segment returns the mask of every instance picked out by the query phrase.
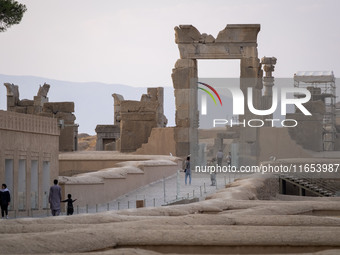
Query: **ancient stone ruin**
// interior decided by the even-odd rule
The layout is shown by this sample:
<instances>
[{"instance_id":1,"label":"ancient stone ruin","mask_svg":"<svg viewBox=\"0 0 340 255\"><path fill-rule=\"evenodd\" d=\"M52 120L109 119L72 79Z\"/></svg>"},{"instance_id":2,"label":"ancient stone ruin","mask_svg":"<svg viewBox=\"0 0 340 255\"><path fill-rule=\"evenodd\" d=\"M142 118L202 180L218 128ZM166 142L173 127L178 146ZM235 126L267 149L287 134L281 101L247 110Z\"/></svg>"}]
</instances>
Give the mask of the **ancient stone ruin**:
<instances>
[{"instance_id":1,"label":"ancient stone ruin","mask_svg":"<svg viewBox=\"0 0 340 255\"><path fill-rule=\"evenodd\" d=\"M76 118L74 114L74 102L49 102L47 95L50 89L50 85L45 83L42 87L41 85L36 97L35 95L33 100L24 99L20 100L19 95L19 89L18 85L8 83L4 83L7 89L7 110L20 113L37 115L41 116L54 118L58 119L59 126L61 127L59 141L59 151L76 151L78 142L77 138L78 132L78 125L74 123Z\"/></svg>"},{"instance_id":2,"label":"ancient stone ruin","mask_svg":"<svg viewBox=\"0 0 340 255\"><path fill-rule=\"evenodd\" d=\"M175 137L180 137L180 140L175 140L177 149L177 156L194 155L198 155L198 128L197 89L197 60L202 59L240 59L240 88L245 96L244 105L245 110L244 115L240 115L240 121L253 118L255 116L249 110L246 104L247 100L247 90L249 87L253 88L253 104L256 109L263 109L271 99L271 89L273 85L273 79L272 74L276 62L276 58L263 58L261 63L258 57L257 46L257 35L260 30L260 24L240 25L228 25L220 32L215 39L212 35L202 34L192 25L182 25L175 27L176 37L175 41L178 45L180 56L176 63L172 73L173 85L175 90L176 104L176 120ZM244 165L256 164L258 147L258 132L257 128L250 128L246 127L239 130L238 155L240 163ZM262 77L263 76L262 65L264 65L266 73L265 86L265 93L262 97L262 90L263 86Z\"/></svg>"},{"instance_id":3,"label":"ancient stone ruin","mask_svg":"<svg viewBox=\"0 0 340 255\"><path fill-rule=\"evenodd\" d=\"M147 143L152 130L154 128L160 127L161 128L165 127L167 123L167 119L164 115L163 104L164 93L163 88L159 87L160 88L148 88L147 94L143 94L140 101L124 100L123 96L118 94L113 94L114 102L114 125L97 125L96 129L97 135L97 150L117 150L121 152L133 152L142 146L142 144Z\"/></svg>"}]
</instances>

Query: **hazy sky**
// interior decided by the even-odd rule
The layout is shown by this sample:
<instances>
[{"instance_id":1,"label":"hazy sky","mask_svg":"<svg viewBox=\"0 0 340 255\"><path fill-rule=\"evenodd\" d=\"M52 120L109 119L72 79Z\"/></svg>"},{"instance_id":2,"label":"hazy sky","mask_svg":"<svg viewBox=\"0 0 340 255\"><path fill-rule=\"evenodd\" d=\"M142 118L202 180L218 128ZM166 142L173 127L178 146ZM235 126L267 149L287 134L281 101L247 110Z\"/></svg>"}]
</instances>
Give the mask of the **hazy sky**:
<instances>
[{"instance_id":1,"label":"hazy sky","mask_svg":"<svg viewBox=\"0 0 340 255\"><path fill-rule=\"evenodd\" d=\"M174 27L180 24L192 24L202 33L208 33L214 36L228 24L245 23L258 23L262 26L258 38L259 56L275 56L278 60L274 77L292 77L295 72L301 70L333 70L336 76L340 74L340 28L340 1L334 0L286 0L278 1L262 0L236 1L219 0L165 1L63 0L18 0L28 7L21 23L0 34L0 73L10 75L32 75L61 80L82 82L87 81L95 81L107 83L118 83L133 86L172 86L171 72L179 53L174 40ZM199 61L199 77L239 77L239 61L223 61Z\"/></svg>"}]
</instances>

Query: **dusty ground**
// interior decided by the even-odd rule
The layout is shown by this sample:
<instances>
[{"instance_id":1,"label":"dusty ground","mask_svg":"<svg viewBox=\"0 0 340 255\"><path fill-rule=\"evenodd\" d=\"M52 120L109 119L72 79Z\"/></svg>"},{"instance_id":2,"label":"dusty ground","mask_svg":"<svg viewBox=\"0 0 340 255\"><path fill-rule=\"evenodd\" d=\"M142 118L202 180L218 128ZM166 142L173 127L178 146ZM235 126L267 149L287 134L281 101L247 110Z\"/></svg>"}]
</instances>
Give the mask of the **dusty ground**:
<instances>
[{"instance_id":1,"label":"dusty ground","mask_svg":"<svg viewBox=\"0 0 340 255\"><path fill-rule=\"evenodd\" d=\"M276 180L269 178L253 177L248 179L238 180L226 188L210 196L208 200L192 204L163 207L134 209L87 215L51 217L42 219L32 219L4 220L0 222L0 254L60 254L64 253L85 254L155 254L164 253L177 254L181 253L190 254L294 254L340 254L340 198L311 199L307 198L295 201L294 197L284 197L289 201L275 200L258 200L262 198L268 198L268 189Z\"/></svg>"}]
</instances>

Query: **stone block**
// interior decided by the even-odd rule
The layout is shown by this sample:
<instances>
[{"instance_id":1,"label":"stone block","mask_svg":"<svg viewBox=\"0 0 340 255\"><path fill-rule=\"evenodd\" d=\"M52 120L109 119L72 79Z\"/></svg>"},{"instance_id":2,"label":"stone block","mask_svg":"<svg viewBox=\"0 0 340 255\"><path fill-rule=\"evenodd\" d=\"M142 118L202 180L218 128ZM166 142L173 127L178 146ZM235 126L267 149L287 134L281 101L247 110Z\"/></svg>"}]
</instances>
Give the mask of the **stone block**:
<instances>
[{"instance_id":1,"label":"stone block","mask_svg":"<svg viewBox=\"0 0 340 255\"><path fill-rule=\"evenodd\" d=\"M192 68L197 69L197 61L192 59L178 59L175 64L175 68L177 69L186 68Z\"/></svg>"},{"instance_id":2,"label":"stone block","mask_svg":"<svg viewBox=\"0 0 340 255\"><path fill-rule=\"evenodd\" d=\"M127 112L129 113L121 113L121 122L124 121L155 121L156 123L156 113L143 112L141 113Z\"/></svg>"},{"instance_id":3,"label":"stone block","mask_svg":"<svg viewBox=\"0 0 340 255\"><path fill-rule=\"evenodd\" d=\"M322 151L323 149L322 137L323 133L323 123L322 125L323 114L314 113L312 116L306 116L303 114L294 113L296 114L287 114L286 119L295 119L298 123L297 127L292 127L288 128L289 134L293 140L304 148L309 150L316 151Z\"/></svg>"},{"instance_id":4,"label":"stone block","mask_svg":"<svg viewBox=\"0 0 340 255\"><path fill-rule=\"evenodd\" d=\"M74 126L65 126L64 128L60 129L59 146L59 150L62 151L74 151L76 150L77 142L78 126L76 125L72 125Z\"/></svg>"},{"instance_id":5,"label":"stone block","mask_svg":"<svg viewBox=\"0 0 340 255\"><path fill-rule=\"evenodd\" d=\"M40 106L42 107L44 103L47 103L48 101L48 97L36 96L34 96L34 105L36 106Z\"/></svg>"},{"instance_id":6,"label":"stone block","mask_svg":"<svg viewBox=\"0 0 340 255\"><path fill-rule=\"evenodd\" d=\"M187 128L183 128L175 127L174 138L175 142L188 142L190 141L189 136L189 130L191 129Z\"/></svg>"},{"instance_id":7,"label":"stone block","mask_svg":"<svg viewBox=\"0 0 340 255\"><path fill-rule=\"evenodd\" d=\"M190 119L190 114L189 116L190 112L189 109L180 109L176 110L176 119L181 120L186 119Z\"/></svg>"},{"instance_id":8,"label":"stone block","mask_svg":"<svg viewBox=\"0 0 340 255\"><path fill-rule=\"evenodd\" d=\"M154 121L130 121L132 120L126 121L122 120L120 124L121 130L124 130L121 134L120 141L120 151L123 152L132 152L136 150L141 147L143 143L147 143L149 137L151 133L152 128L156 127L157 123Z\"/></svg>"},{"instance_id":9,"label":"stone block","mask_svg":"<svg viewBox=\"0 0 340 255\"><path fill-rule=\"evenodd\" d=\"M260 30L260 24L228 24L225 29L224 29L219 32L215 42L229 42L256 43L257 41L257 35Z\"/></svg>"},{"instance_id":10,"label":"stone block","mask_svg":"<svg viewBox=\"0 0 340 255\"><path fill-rule=\"evenodd\" d=\"M174 68L172 74L173 85L174 89L190 89L191 87L192 78L197 80L197 69L195 68L190 67L188 68Z\"/></svg>"},{"instance_id":11,"label":"stone block","mask_svg":"<svg viewBox=\"0 0 340 255\"><path fill-rule=\"evenodd\" d=\"M15 97L11 95L7 96L7 108L16 106Z\"/></svg>"},{"instance_id":12,"label":"stone block","mask_svg":"<svg viewBox=\"0 0 340 255\"><path fill-rule=\"evenodd\" d=\"M190 120L188 119L178 119L176 115L175 121L176 123L177 128L178 127L188 127L189 129L190 125Z\"/></svg>"},{"instance_id":13,"label":"stone block","mask_svg":"<svg viewBox=\"0 0 340 255\"><path fill-rule=\"evenodd\" d=\"M190 25L179 25L181 26L177 26L174 28L175 32L175 41L177 44L186 43L192 43L195 41L199 41L200 37L201 39L201 34L194 26Z\"/></svg>"},{"instance_id":14,"label":"stone block","mask_svg":"<svg viewBox=\"0 0 340 255\"><path fill-rule=\"evenodd\" d=\"M27 109L27 114L35 114L35 107L33 106L28 106Z\"/></svg>"},{"instance_id":15,"label":"stone block","mask_svg":"<svg viewBox=\"0 0 340 255\"><path fill-rule=\"evenodd\" d=\"M97 125L95 130L97 134L98 133L115 133L120 132L120 127L116 125Z\"/></svg>"},{"instance_id":16,"label":"stone block","mask_svg":"<svg viewBox=\"0 0 340 255\"><path fill-rule=\"evenodd\" d=\"M34 114L38 114L42 112L42 106L34 105Z\"/></svg>"},{"instance_id":17,"label":"stone block","mask_svg":"<svg viewBox=\"0 0 340 255\"><path fill-rule=\"evenodd\" d=\"M55 117L59 119L63 119L65 124L73 124L76 119L76 116L74 114L67 112L57 112L55 115Z\"/></svg>"},{"instance_id":18,"label":"stone block","mask_svg":"<svg viewBox=\"0 0 340 255\"><path fill-rule=\"evenodd\" d=\"M126 112L156 112L157 108L159 104L157 101L145 102L146 101L141 102L139 101L125 100L127 101L122 101L120 107L121 105L121 114L125 113Z\"/></svg>"},{"instance_id":19,"label":"stone block","mask_svg":"<svg viewBox=\"0 0 340 255\"><path fill-rule=\"evenodd\" d=\"M26 107L16 106L13 108L15 112L19 113L23 113L26 114L27 112L27 108Z\"/></svg>"},{"instance_id":20,"label":"stone block","mask_svg":"<svg viewBox=\"0 0 340 255\"><path fill-rule=\"evenodd\" d=\"M191 97L193 93L194 92L190 89L176 89L174 90L175 98L176 109L183 108L188 108L190 107Z\"/></svg>"},{"instance_id":21,"label":"stone block","mask_svg":"<svg viewBox=\"0 0 340 255\"><path fill-rule=\"evenodd\" d=\"M53 117L53 113L45 112L41 112L37 114L37 115L45 117L51 117L52 118Z\"/></svg>"},{"instance_id":22,"label":"stone block","mask_svg":"<svg viewBox=\"0 0 340 255\"><path fill-rule=\"evenodd\" d=\"M32 100L22 99L24 100L19 100L18 105L18 106L22 106L24 107L28 106L32 106L34 105L34 101Z\"/></svg>"},{"instance_id":23,"label":"stone block","mask_svg":"<svg viewBox=\"0 0 340 255\"><path fill-rule=\"evenodd\" d=\"M52 112L56 114L58 112L74 112L74 102L46 102L48 103L44 103L43 107L43 111L46 112Z\"/></svg>"},{"instance_id":24,"label":"stone block","mask_svg":"<svg viewBox=\"0 0 340 255\"><path fill-rule=\"evenodd\" d=\"M189 155L190 153L190 143L188 142L177 142L176 145L176 156L181 157L185 157Z\"/></svg>"},{"instance_id":25,"label":"stone block","mask_svg":"<svg viewBox=\"0 0 340 255\"><path fill-rule=\"evenodd\" d=\"M215 42L215 38L211 35L207 35L206 33L203 33L200 38L199 41L201 43L206 44L213 43Z\"/></svg>"}]
</instances>

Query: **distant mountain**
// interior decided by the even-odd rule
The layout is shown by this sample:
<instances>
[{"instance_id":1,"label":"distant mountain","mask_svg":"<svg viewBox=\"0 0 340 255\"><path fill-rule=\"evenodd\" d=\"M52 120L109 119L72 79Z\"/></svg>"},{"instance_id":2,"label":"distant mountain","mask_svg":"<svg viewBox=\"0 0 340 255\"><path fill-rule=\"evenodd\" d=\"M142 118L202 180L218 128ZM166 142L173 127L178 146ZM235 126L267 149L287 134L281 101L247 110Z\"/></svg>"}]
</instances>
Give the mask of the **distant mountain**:
<instances>
[{"instance_id":1,"label":"distant mountain","mask_svg":"<svg viewBox=\"0 0 340 255\"><path fill-rule=\"evenodd\" d=\"M22 76L4 75L0 74L0 83L4 84L5 82L12 83L19 86L20 99L32 99L38 93L39 85L43 85L45 82L51 85L48 95L50 102L73 101L75 104L76 123L79 124L79 133L95 134L95 129L97 124L113 124L114 113L113 106L113 101L112 94L115 93L121 94L125 99L134 100L140 100L142 94L147 92L147 87L135 87L119 84L107 84L96 82L75 82L63 81L31 76ZM172 87L164 87L164 113L168 119L168 126L175 126L175 101ZM4 85L0 91L0 109L6 110L6 89Z\"/></svg>"}]
</instances>

